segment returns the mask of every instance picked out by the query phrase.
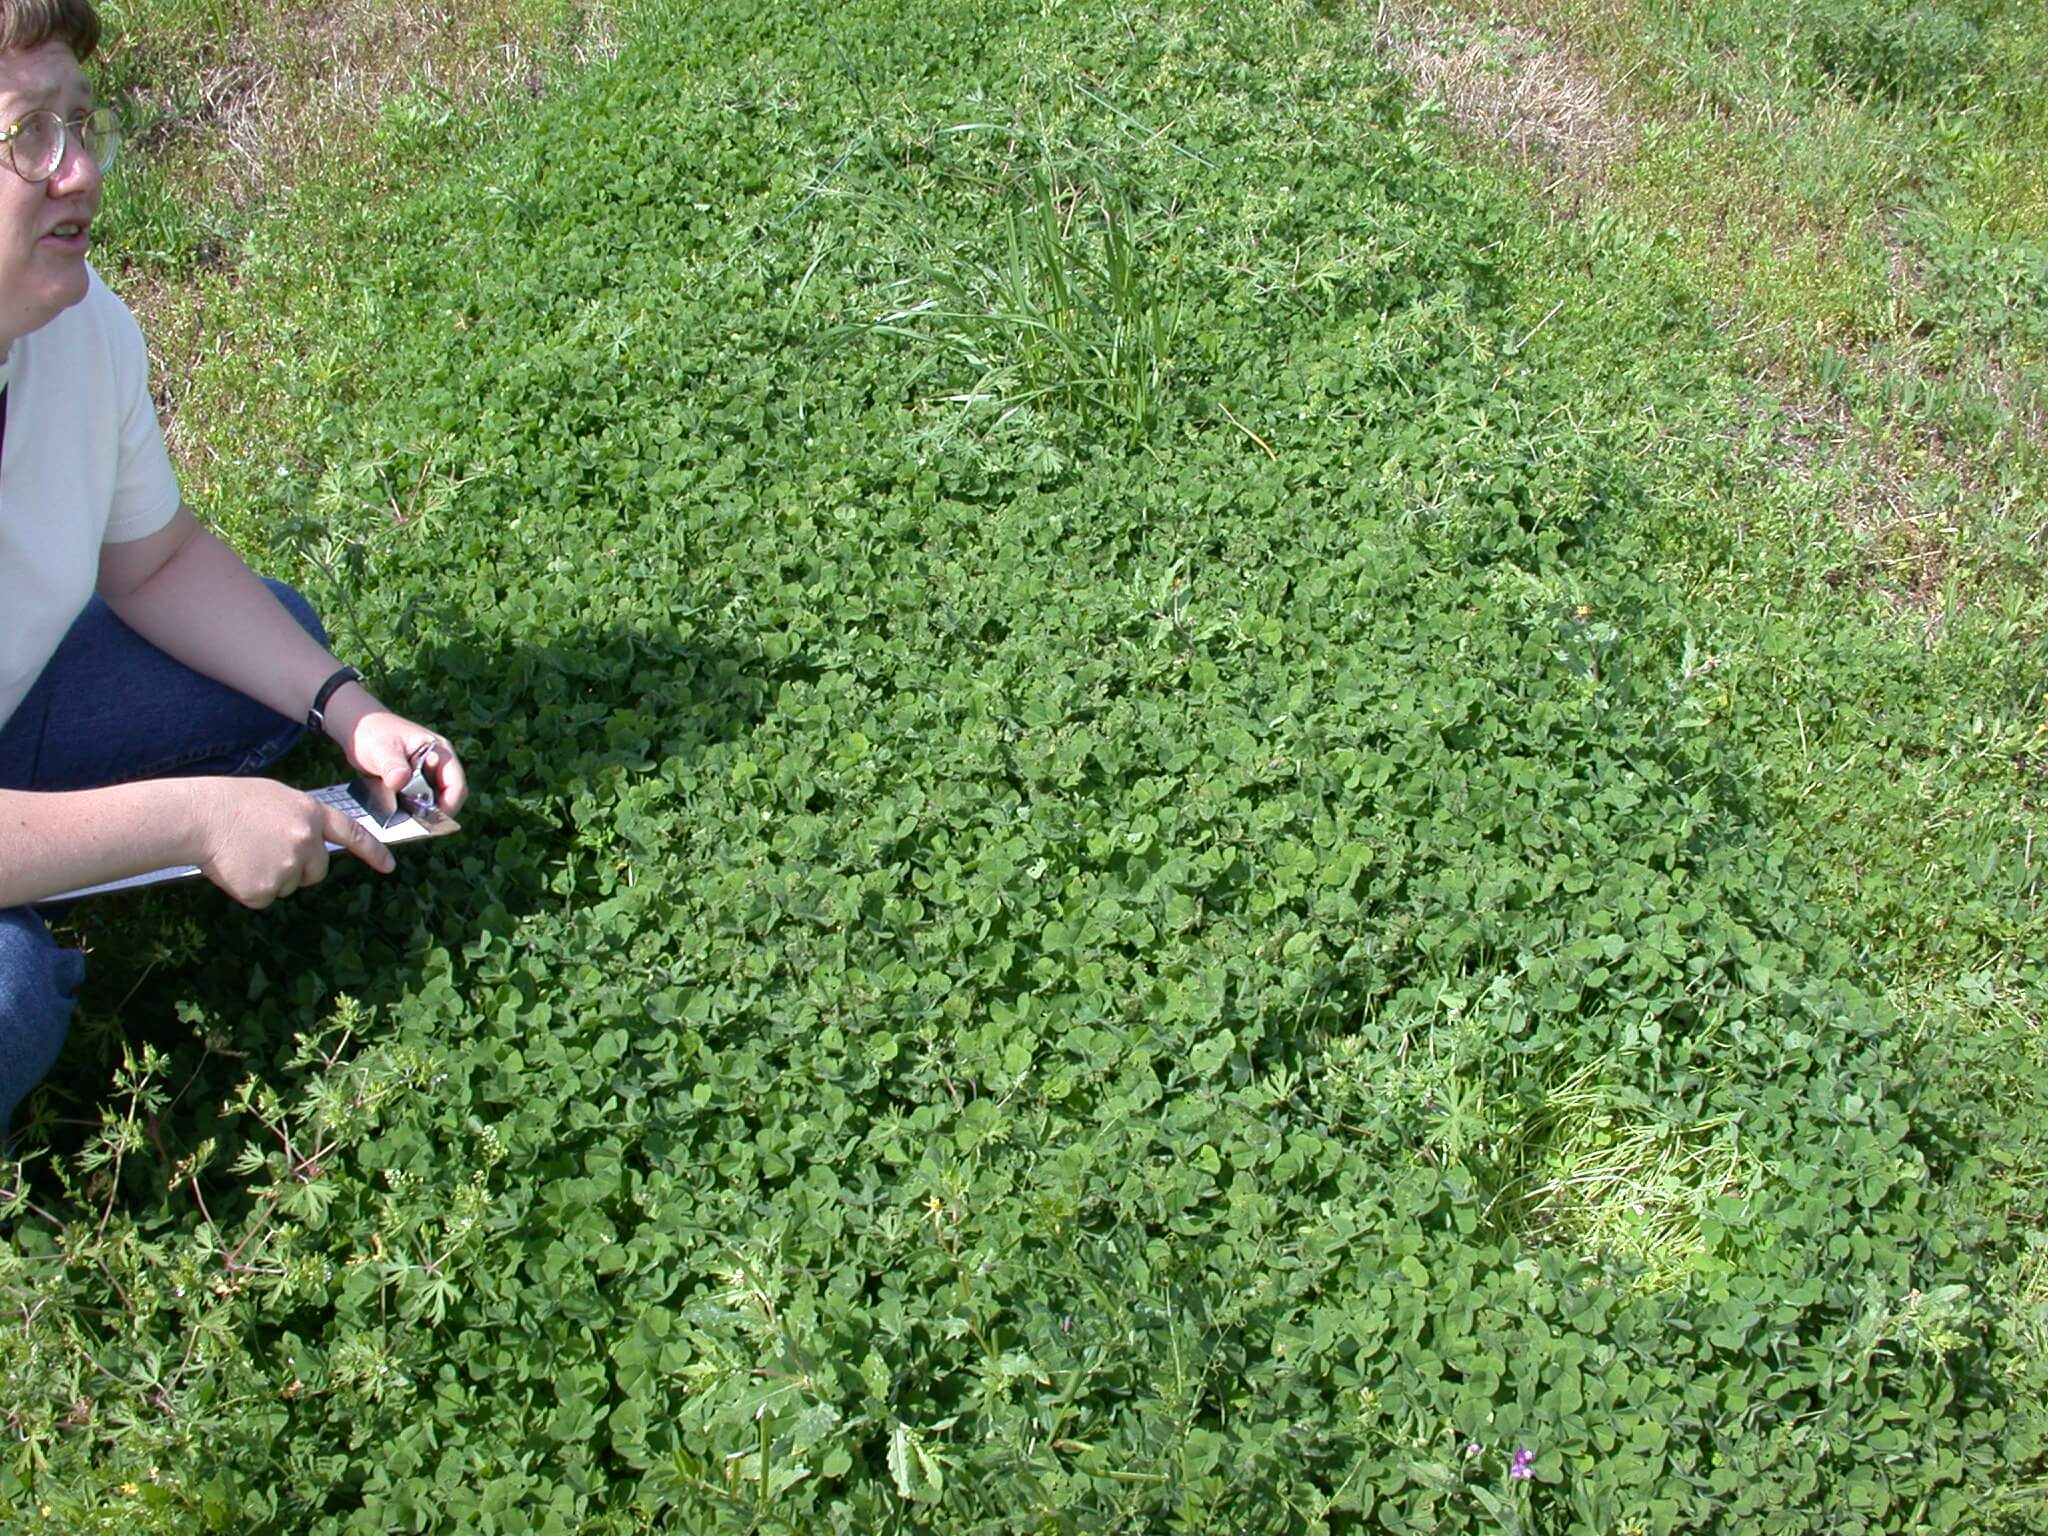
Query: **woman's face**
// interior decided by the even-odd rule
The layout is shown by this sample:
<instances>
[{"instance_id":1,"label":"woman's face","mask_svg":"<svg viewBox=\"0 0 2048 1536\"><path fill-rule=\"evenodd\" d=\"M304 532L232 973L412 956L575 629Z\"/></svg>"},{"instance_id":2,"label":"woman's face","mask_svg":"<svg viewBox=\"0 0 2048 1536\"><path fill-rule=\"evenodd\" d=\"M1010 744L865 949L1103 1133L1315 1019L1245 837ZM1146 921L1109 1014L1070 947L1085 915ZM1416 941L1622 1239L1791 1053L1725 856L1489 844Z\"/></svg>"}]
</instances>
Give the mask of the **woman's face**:
<instances>
[{"instance_id":1,"label":"woman's face","mask_svg":"<svg viewBox=\"0 0 2048 1536\"><path fill-rule=\"evenodd\" d=\"M71 137L59 168L46 182L29 183L16 174L4 146L0 146L0 356L21 336L31 333L87 294L85 258L90 245L88 227L99 206L103 180L96 164ZM78 62L64 43L51 41L29 50L0 54L0 132L5 132L34 110L54 110L69 121L91 108L91 94Z\"/></svg>"}]
</instances>

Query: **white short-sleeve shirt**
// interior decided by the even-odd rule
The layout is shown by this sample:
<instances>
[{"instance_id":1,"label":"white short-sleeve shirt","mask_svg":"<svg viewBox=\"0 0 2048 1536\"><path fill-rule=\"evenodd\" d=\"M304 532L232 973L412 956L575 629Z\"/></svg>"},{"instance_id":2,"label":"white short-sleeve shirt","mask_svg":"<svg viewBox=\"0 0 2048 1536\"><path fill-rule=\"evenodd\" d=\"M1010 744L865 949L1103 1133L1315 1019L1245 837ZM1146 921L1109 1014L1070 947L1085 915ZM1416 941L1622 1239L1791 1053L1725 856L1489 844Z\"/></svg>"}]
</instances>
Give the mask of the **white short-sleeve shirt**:
<instances>
[{"instance_id":1,"label":"white short-sleeve shirt","mask_svg":"<svg viewBox=\"0 0 2048 1536\"><path fill-rule=\"evenodd\" d=\"M165 527L181 500L147 384L147 355L139 327L128 310L92 271L86 297L36 331L16 340L0 369L6 400L4 442L0 442L0 724L6 723L92 594L102 544L137 540Z\"/></svg>"}]
</instances>

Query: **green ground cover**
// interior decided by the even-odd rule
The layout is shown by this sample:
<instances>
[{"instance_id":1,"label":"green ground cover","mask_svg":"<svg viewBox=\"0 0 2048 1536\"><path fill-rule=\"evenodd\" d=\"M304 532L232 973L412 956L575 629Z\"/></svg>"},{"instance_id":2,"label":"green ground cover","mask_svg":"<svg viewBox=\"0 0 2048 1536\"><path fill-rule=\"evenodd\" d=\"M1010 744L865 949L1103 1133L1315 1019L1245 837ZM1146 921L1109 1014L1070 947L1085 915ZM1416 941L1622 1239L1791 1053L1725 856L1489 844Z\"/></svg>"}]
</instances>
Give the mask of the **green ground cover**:
<instances>
[{"instance_id":1,"label":"green ground cover","mask_svg":"<svg viewBox=\"0 0 2048 1536\"><path fill-rule=\"evenodd\" d=\"M261 562L301 578L389 690L464 741L480 792L454 844L234 922L205 891L78 915L102 956L80 1041L41 1106L0 1266L9 1515L53 1530L2024 1531L2048 1525L2048 1259L2037 883L2043 610L2026 541L1933 632L1904 622L1831 478L1787 458L1790 411L1731 338L1712 286L1635 219L1553 219L1510 177L1459 161L1375 56L1376 17L1342 8L858 3L807 14L735 1L621 18L619 58L528 110L459 131L460 161L391 186L313 179L240 235L214 310L251 343L196 364L183 399L217 433L210 508ZM419 144L403 107L371 146Z\"/></svg>"}]
</instances>

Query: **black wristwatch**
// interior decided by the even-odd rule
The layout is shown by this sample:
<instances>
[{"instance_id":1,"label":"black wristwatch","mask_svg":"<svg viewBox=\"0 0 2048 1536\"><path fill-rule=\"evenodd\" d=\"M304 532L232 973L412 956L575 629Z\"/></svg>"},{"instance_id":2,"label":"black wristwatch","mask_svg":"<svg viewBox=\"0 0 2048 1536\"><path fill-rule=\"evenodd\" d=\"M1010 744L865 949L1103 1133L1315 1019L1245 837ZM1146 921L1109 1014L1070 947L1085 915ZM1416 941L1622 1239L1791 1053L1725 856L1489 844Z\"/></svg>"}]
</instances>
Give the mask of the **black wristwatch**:
<instances>
[{"instance_id":1,"label":"black wristwatch","mask_svg":"<svg viewBox=\"0 0 2048 1536\"><path fill-rule=\"evenodd\" d=\"M352 682L360 682L361 674L353 667L344 666L325 680L316 693L306 716L306 727L315 734L324 734L325 711L334 694L342 687Z\"/></svg>"}]
</instances>

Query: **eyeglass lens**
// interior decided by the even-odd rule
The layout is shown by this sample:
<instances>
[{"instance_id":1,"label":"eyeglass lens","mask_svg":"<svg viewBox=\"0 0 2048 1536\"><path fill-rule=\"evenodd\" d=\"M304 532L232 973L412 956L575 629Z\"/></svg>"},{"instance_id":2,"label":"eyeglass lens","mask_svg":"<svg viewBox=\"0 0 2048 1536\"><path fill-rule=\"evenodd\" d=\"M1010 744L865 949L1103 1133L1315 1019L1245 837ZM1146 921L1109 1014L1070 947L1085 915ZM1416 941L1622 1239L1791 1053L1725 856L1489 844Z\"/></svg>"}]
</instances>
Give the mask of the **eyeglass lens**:
<instances>
[{"instance_id":1,"label":"eyeglass lens","mask_svg":"<svg viewBox=\"0 0 2048 1536\"><path fill-rule=\"evenodd\" d=\"M54 112L34 112L20 121L6 147L11 153L16 171L30 181L42 181L57 173L68 139L75 133L77 141L103 172L111 166L120 139L118 115L111 109L101 107L70 126Z\"/></svg>"}]
</instances>

